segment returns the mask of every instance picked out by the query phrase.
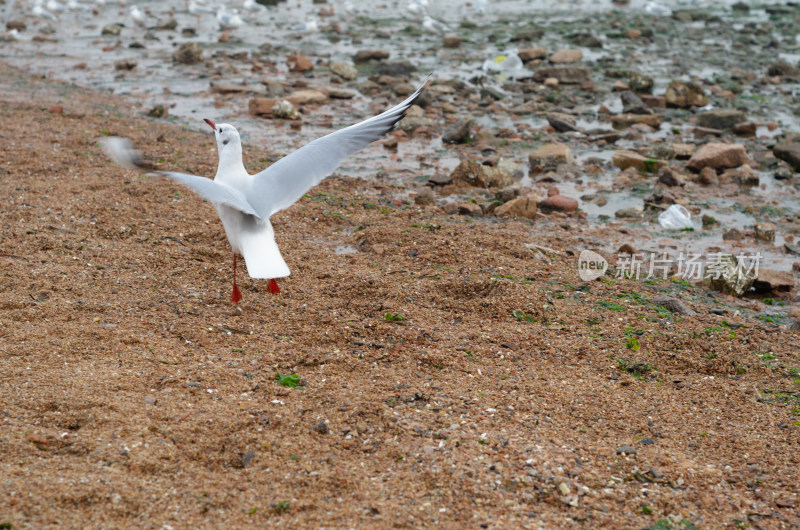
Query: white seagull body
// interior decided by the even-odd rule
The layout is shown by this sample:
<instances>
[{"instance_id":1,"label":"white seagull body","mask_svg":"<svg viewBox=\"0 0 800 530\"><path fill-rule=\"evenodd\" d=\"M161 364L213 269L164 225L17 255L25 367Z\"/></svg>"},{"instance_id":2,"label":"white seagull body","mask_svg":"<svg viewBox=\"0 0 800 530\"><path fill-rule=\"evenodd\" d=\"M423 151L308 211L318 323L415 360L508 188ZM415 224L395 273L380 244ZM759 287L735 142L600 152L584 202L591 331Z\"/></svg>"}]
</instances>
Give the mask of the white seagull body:
<instances>
[{"instance_id":1,"label":"white seagull body","mask_svg":"<svg viewBox=\"0 0 800 530\"><path fill-rule=\"evenodd\" d=\"M220 7L217 12L217 19L221 29L226 30L234 30L244 25L244 21L236 10L229 12L224 11L224 9Z\"/></svg>"},{"instance_id":2,"label":"white seagull body","mask_svg":"<svg viewBox=\"0 0 800 530\"><path fill-rule=\"evenodd\" d=\"M238 303L242 296L236 284L236 253L244 257L249 275L253 278L269 278L269 292L278 293L279 289L274 279L289 276L290 272L275 241L273 228L269 220L273 214L292 205L310 189L332 173L345 158L381 138L393 129L424 90L426 84L418 88L407 100L381 114L313 141L253 176L247 172L242 161L242 145L238 131L231 125L204 120L214 129L219 155L219 163L216 175L213 180L194 175L164 171L156 171L186 186L213 204L218 213L233 251L234 275L232 301ZM128 138L108 137L100 140L106 152L115 162L126 167L140 169L145 168L141 154L134 150Z\"/></svg>"}]
</instances>

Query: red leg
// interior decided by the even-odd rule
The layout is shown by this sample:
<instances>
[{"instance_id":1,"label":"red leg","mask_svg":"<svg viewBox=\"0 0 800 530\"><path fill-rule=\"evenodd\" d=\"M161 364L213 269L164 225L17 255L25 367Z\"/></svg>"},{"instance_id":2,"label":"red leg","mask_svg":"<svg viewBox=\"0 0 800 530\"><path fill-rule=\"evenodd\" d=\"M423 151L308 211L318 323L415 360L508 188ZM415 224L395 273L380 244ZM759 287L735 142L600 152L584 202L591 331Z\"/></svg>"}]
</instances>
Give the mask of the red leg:
<instances>
[{"instance_id":1,"label":"red leg","mask_svg":"<svg viewBox=\"0 0 800 530\"><path fill-rule=\"evenodd\" d=\"M236 269L237 261L236 254L234 251L233 256L233 289L231 297L231 302L237 303L242 300L242 295L237 285L236 280Z\"/></svg>"},{"instance_id":2,"label":"red leg","mask_svg":"<svg viewBox=\"0 0 800 530\"><path fill-rule=\"evenodd\" d=\"M275 279L270 279L268 283L268 291L273 294L278 294L280 293L280 289Z\"/></svg>"}]
</instances>

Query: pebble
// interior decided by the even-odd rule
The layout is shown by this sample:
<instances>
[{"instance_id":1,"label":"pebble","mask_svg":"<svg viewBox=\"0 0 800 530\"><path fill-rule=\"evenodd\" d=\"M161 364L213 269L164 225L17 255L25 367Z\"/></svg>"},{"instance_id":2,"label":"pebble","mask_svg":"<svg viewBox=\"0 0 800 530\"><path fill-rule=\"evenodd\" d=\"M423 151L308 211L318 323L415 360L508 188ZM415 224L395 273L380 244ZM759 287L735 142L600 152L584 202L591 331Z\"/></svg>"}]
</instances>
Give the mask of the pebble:
<instances>
[{"instance_id":1,"label":"pebble","mask_svg":"<svg viewBox=\"0 0 800 530\"><path fill-rule=\"evenodd\" d=\"M708 167L716 169L734 168L739 167L747 163L749 159L744 146L739 144L710 143L704 145L694 153L687 164L687 168L694 171L698 171Z\"/></svg>"},{"instance_id":2,"label":"pebble","mask_svg":"<svg viewBox=\"0 0 800 530\"><path fill-rule=\"evenodd\" d=\"M612 161L617 168L624 170L632 167L641 172L655 172L666 166L667 162L663 160L658 160L645 157L633 151L624 150L615 151L612 157Z\"/></svg>"},{"instance_id":3,"label":"pebble","mask_svg":"<svg viewBox=\"0 0 800 530\"><path fill-rule=\"evenodd\" d=\"M773 153L775 157L788 163L795 172L800 172L800 143L791 143L789 144L778 144L773 149Z\"/></svg>"},{"instance_id":4,"label":"pebble","mask_svg":"<svg viewBox=\"0 0 800 530\"><path fill-rule=\"evenodd\" d=\"M367 63L371 61L381 61L389 58L390 54L387 50L359 50L353 58L355 64L363 64Z\"/></svg>"},{"instance_id":5,"label":"pebble","mask_svg":"<svg viewBox=\"0 0 800 530\"><path fill-rule=\"evenodd\" d=\"M556 171L560 165L572 166L574 162L573 154L570 148L564 144L552 143L554 144L547 144L535 150L529 154L529 165L533 173L552 171Z\"/></svg>"},{"instance_id":6,"label":"pebble","mask_svg":"<svg viewBox=\"0 0 800 530\"><path fill-rule=\"evenodd\" d=\"M435 196L433 191L430 187L426 187L419 190L414 196L414 201L416 205L424 206L431 205L435 203Z\"/></svg>"},{"instance_id":7,"label":"pebble","mask_svg":"<svg viewBox=\"0 0 800 530\"><path fill-rule=\"evenodd\" d=\"M656 305L665 307L673 313L688 316L697 316L696 312L688 307L683 302L676 298L663 295L653 299L653 304Z\"/></svg>"},{"instance_id":8,"label":"pebble","mask_svg":"<svg viewBox=\"0 0 800 530\"><path fill-rule=\"evenodd\" d=\"M442 142L448 144L461 144L466 143L470 138L470 131L474 123L474 119L470 116L465 116L449 128L442 137Z\"/></svg>"},{"instance_id":9,"label":"pebble","mask_svg":"<svg viewBox=\"0 0 800 530\"><path fill-rule=\"evenodd\" d=\"M539 208L544 211L559 211L570 212L578 210L579 205L578 201L574 199L560 195L553 195L548 197L539 203Z\"/></svg>"},{"instance_id":10,"label":"pebble","mask_svg":"<svg viewBox=\"0 0 800 530\"><path fill-rule=\"evenodd\" d=\"M756 278L753 283L753 287L758 291L763 292L769 291L778 292L789 292L794 288L795 282L795 277L793 272L789 271L781 271L770 269L763 267L759 267Z\"/></svg>"},{"instance_id":11,"label":"pebble","mask_svg":"<svg viewBox=\"0 0 800 530\"><path fill-rule=\"evenodd\" d=\"M543 47L537 46L533 46L518 50L518 55L521 60L526 63L537 59L544 59L547 55L547 50Z\"/></svg>"},{"instance_id":12,"label":"pebble","mask_svg":"<svg viewBox=\"0 0 800 530\"><path fill-rule=\"evenodd\" d=\"M358 70L351 64L343 62L333 62L329 65L330 70L340 77L345 80L350 81L357 79L358 75Z\"/></svg>"},{"instance_id":13,"label":"pebble","mask_svg":"<svg viewBox=\"0 0 800 530\"><path fill-rule=\"evenodd\" d=\"M577 49L561 49L552 54L549 58L549 62L554 64L569 63L573 63L578 62L582 60L583 55L581 51Z\"/></svg>"},{"instance_id":14,"label":"pebble","mask_svg":"<svg viewBox=\"0 0 800 530\"><path fill-rule=\"evenodd\" d=\"M461 46L462 38L456 34L447 34L442 37L442 43L445 48L457 48Z\"/></svg>"},{"instance_id":15,"label":"pebble","mask_svg":"<svg viewBox=\"0 0 800 530\"><path fill-rule=\"evenodd\" d=\"M302 55L296 54L292 54L287 58L286 63L290 71L295 72L306 72L312 70L314 66L313 62L308 58Z\"/></svg>"},{"instance_id":16,"label":"pebble","mask_svg":"<svg viewBox=\"0 0 800 530\"><path fill-rule=\"evenodd\" d=\"M623 208L615 211L615 218L639 219L643 218L643 209L640 207L629 207L627 208Z\"/></svg>"},{"instance_id":17,"label":"pebble","mask_svg":"<svg viewBox=\"0 0 800 530\"><path fill-rule=\"evenodd\" d=\"M326 421L320 421L312 426L312 431L325 435L329 433L329 428L325 422Z\"/></svg>"},{"instance_id":18,"label":"pebble","mask_svg":"<svg viewBox=\"0 0 800 530\"><path fill-rule=\"evenodd\" d=\"M531 219L535 219L537 214L538 206L538 198L531 196L527 196L523 197L518 197L507 202L494 210L494 214L499 217L506 216L516 216Z\"/></svg>"},{"instance_id":19,"label":"pebble","mask_svg":"<svg viewBox=\"0 0 800 530\"><path fill-rule=\"evenodd\" d=\"M203 53L202 48L199 43L193 42L188 42L182 44L172 57L174 62L185 64L195 64L203 61Z\"/></svg>"},{"instance_id":20,"label":"pebble","mask_svg":"<svg viewBox=\"0 0 800 530\"><path fill-rule=\"evenodd\" d=\"M541 67L535 71L533 79L538 82L542 82L550 78L556 78L560 84L581 84L591 81L591 74L589 68L582 66L552 66L548 67Z\"/></svg>"},{"instance_id":21,"label":"pebble","mask_svg":"<svg viewBox=\"0 0 800 530\"><path fill-rule=\"evenodd\" d=\"M708 98L705 94L701 85L693 82L686 82L675 80L670 83L664 95L666 107L686 108L691 107L703 107L708 105Z\"/></svg>"},{"instance_id":22,"label":"pebble","mask_svg":"<svg viewBox=\"0 0 800 530\"><path fill-rule=\"evenodd\" d=\"M622 455L636 455L637 451L633 448L629 446L620 446L616 451L617 454Z\"/></svg>"},{"instance_id":23,"label":"pebble","mask_svg":"<svg viewBox=\"0 0 800 530\"><path fill-rule=\"evenodd\" d=\"M729 130L733 129L735 125L746 120L745 114L743 111L732 109L716 109L702 112L698 117L697 124L701 127L720 130Z\"/></svg>"},{"instance_id":24,"label":"pebble","mask_svg":"<svg viewBox=\"0 0 800 530\"><path fill-rule=\"evenodd\" d=\"M483 165L476 161L468 159L463 159L451 174L451 181L456 184L482 188L503 188L514 183L511 174L499 168Z\"/></svg>"},{"instance_id":25,"label":"pebble","mask_svg":"<svg viewBox=\"0 0 800 530\"><path fill-rule=\"evenodd\" d=\"M103 27L101 31L101 35L106 36L118 36L121 34L122 26L118 24L110 24Z\"/></svg>"}]
</instances>

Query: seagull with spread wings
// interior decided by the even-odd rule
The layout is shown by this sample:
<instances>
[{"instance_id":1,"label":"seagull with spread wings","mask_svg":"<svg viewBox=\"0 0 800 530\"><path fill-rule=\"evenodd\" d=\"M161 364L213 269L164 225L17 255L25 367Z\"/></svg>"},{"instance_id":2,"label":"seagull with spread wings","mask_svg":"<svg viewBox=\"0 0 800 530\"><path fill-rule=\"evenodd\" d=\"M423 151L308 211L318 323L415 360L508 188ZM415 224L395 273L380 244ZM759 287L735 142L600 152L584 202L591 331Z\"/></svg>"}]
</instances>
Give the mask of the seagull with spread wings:
<instances>
[{"instance_id":1,"label":"seagull with spread wings","mask_svg":"<svg viewBox=\"0 0 800 530\"><path fill-rule=\"evenodd\" d=\"M420 96L427 82L403 102L376 116L318 139L293 152L255 175L250 175L243 166L241 137L234 126L204 120L214 130L219 156L219 164L214 180L194 175L159 170L155 172L186 186L213 204L218 213L233 251L233 286L231 301L237 303L243 298L235 280L237 253L244 257L250 277L269 279L268 290L274 294L281 292L275 279L291 275L275 241L273 228L269 220L273 214L290 206L302 197L308 190L333 173L345 158L384 136L391 131ZM151 169L128 138L109 137L99 140L111 159L123 166L136 169Z\"/></svg>"}]
</instances>

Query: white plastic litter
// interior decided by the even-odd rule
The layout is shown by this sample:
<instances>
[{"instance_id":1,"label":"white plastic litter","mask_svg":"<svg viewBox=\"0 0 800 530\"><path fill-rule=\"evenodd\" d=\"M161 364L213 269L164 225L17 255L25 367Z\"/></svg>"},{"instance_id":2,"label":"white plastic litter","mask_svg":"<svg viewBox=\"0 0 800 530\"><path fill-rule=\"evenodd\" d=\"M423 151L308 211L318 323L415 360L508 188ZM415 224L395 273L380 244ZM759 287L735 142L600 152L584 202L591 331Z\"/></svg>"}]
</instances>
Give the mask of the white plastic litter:
<instances>
[{"instance_id":1,"label":"white plastic litter","mask_svg":"<svg viewBox=\"0 0 800 530\"><path fill-rule=\"evenodd\" d=\"M694 228L691 219L691 215L685 207L677 204L673 204L658 216L659 223L664 228L677 230L687 228Z\"/></svg>"}]
</instances>

